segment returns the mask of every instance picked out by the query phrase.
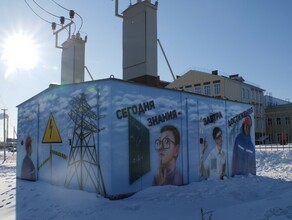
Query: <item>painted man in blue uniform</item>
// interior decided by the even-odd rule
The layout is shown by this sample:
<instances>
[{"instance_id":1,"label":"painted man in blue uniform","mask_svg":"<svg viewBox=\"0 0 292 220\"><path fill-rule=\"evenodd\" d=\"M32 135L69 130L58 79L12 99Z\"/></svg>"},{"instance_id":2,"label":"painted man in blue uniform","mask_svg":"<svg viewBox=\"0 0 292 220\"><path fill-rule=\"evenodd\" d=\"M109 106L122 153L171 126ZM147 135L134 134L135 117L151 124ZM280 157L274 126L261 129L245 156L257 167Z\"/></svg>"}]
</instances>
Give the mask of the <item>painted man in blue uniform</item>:
<instances>
[{"instance_id":1,"label":"painted man in blue uniform","mask_svg":"<svg viewBox=\"0 0 292 220\"><path fill-rule=\"evenodd\" d=\"M244 121L241 128L241 133L236 137L233 150L232 171L232 176L237 175L244 175L251 174L255 175L256 173L256 168L255 151L255 147L252 141L250 134L250 130L252 125L252 121L250 116L247 116L244 120Z\"/></svg>"},{"instance_id":2,"label":"painted man in blue uniform","mask_svg":"<svg viewBox=\"0 0 292 220\"><path fill-rule=\"evenodd\" d=\"M31 159L32 149L32 140L30 136L29 135L26 139L25 148L26 146L26 156L24 157L21 169L21 178L27 180L35 181L36 179L36 170L34 165Z\"/></svg>"}]
</instances>

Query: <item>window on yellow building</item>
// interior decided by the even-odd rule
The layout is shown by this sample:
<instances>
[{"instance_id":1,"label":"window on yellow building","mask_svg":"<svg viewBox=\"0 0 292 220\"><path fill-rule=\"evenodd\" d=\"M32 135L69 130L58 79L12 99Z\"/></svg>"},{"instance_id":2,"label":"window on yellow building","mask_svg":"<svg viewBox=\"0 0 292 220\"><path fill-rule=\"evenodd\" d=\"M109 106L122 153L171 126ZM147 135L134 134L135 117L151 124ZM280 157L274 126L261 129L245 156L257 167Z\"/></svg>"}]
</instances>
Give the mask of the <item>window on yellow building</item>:
<instances>
[{"instance_id":1,"label":"window on yellow building","mask_svg":"<svg viewBox=\"0 0 292 220\"><path fill-rule=\"evenodd\" d=\"M210 95L211 93L210 84L206 85L205 84L204 89L205 95Z\"/></svg>"},{"instance_id":2,"label":"window on yellow building","mask_svg":"<svg viewBox=\"0 0 292 220\"><path fill-rule=\"evenodd\" d=\"M221 84L219 83L215 83L214 86L214 94L216 95L220 95L221 91Z\"/></svg>"}]
</instances>

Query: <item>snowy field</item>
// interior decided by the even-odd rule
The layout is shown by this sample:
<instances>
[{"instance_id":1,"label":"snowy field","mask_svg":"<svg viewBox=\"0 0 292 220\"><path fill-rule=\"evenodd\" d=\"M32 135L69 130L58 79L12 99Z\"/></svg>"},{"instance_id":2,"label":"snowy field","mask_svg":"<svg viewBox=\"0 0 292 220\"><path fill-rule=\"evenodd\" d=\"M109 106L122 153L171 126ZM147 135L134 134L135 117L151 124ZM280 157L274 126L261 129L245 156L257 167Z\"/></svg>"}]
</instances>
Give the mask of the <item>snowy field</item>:
<instances>
[{"instance_id":1,"label":"snowy field","mask_svg":"<svg viewBox=\"0 0 292 220\"><path fill-rule=\"evenodd\" d=\"M281 220L292 220L292 150L284 150L257 150L257 176L243 177L239 176L225 180L217 180L197 182L184 186L160 186L152 187L137 193L130 198L112 201L99 196L95 194L77 190L71 190L40 181L34 182L19 180L15 178L16 155L7 151L8 160L2 164L4 152L0 152L0 220L15 219L19 220L44 219L86 219L109 220L125 219L130 220L134 219L145 220L174 220L178 219L187 220Z\"/></svg>"}]
</instances>

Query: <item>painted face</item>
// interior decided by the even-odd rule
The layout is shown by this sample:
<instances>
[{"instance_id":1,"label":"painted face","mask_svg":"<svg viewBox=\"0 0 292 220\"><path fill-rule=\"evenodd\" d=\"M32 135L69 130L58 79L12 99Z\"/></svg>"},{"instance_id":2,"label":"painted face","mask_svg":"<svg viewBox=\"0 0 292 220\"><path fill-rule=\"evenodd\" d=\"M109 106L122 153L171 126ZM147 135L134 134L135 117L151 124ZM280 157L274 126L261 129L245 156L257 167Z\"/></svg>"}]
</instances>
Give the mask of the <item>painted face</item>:
<instances>
[{"instance_id":1,"label":"painted face","mask_svg":"<svg viewBox=\"0 0 292 220\"><path fill-rule=\"evenodd\" d=\"M218 150L221 150L222 148L222 132L221 131L217 133L214 140L216 144L219 148Z\"/></svg>"},{"instance_id":2,"label":"painted face","mask_svg":"<svg viewBox=\"0 0 292 220\"><path fill-rule=\"evenodd\" d=\"M27 146L27 153L30 157L32 153L32 148L31 144Z\"/></svg>"},{"instance_id":3,"label":"painted face","mask_svg":"<svg viewBox=\"0 0 292 220\"><path fill-rule=\"evenodd\" d=\"M244 126L244 133L245 135L249 135L250 134L250 130L251 126L246 124Z\"/></svg>"},{"instance_id":4,"label":"painted face","mask_svg":"<svg viewBox=\"0 0 292 220\"><path fill-rule=\"evenodd\" d=\"M175 162L176 159L178 155L178 146L179 145L175 144L175 139L173 133L170 131L165 131L161 133L159 139L156 140L156 151L157 151L161 166L166 166L166 167L174 162Z\"/></svg>"}]
</instances>

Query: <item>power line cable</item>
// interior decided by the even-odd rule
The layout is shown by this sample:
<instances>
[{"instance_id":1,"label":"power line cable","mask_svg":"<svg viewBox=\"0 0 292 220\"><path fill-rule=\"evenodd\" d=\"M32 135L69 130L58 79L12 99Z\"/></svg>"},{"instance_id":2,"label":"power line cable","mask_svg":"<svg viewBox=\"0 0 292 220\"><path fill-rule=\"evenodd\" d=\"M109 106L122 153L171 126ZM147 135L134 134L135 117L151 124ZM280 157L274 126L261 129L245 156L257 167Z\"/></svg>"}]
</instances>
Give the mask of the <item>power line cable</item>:
<instances>
[{"instance_id":1,"label":"power line cable","mask_svg":"<svg viewBox=\"0 0 292 220\"><path fill-rule=\"evenodd\" d=\"M45 9L39 4L34 0L32 0L38 7L44 11L52 16L57 17L55 18L60 18L61 25L64 21L65 20L71 21L70 20L69 18L62 17L64 16L59 16L50 12L49 11ZM74 27L74 34L76 30L76 25L73 21Z\"/></svg>"},{"instance_id":2,"label":"power line cable","mask_svg":"<svg viewBox=\"0 0 292 220\"><path fill-rule=\"evenodd\" d=\"M55 17L60 18L61 16L56 15L52 13L45 9L41 6L34 0L32 1L40 8L47 13Z\"/></svg>"},{"instance_id":3,"label":"power line cable","mask_svg":"<svg viewBox=\"0 0 292 220\"><path fill-rule=\"evenodd\" d=\"M82 19L81 15L78 14L78 13L68 9L58 3L54 0L50 0L60 7L65 10L66 10L71 13L72 12L73 12L80 18L81 22L80 29L79 27L78 31L79 33L83 25L83 17Z\"/></svg>"},{"instance_id":4,"label":"power line cable","mask_svg":"<svg viewBox=\"0 0 292 220\"><path fill-rule=\"evenodd\" d=\"M42 20L50 24L53 23L45 19L35 12L31 6L30 6L26 0L24 0L27 5L31 10L34 14Z\"/></svg>"},{"instance_id":5,"label":"power line cable","mask_svg":"<svg viewBox=\"0 0 292 220\"><path fill-rule=\"evenodd\" d=\"M47 23L51 24L52 29L55 30L55 29L57 25L61 27L63 26L54 22L52 22L40 16L31 6L27 1L28 0L24 0L26 4L34 14L42 20L46 22ZM55 17L58 17L59 18L58 16L53 14L49 12L43 8L33 0L35 4L43 10L44 10L51 15ZM75 22L72 21L74 25L74 34L76 30L76 26ZM65 19L64 17L60 17L60 21L61 21L61 19L65 20ZM66 19L70 20L71 19L66 18ZM66 29L68 33L70 32Z\"/></svg>"}]
</instances>

